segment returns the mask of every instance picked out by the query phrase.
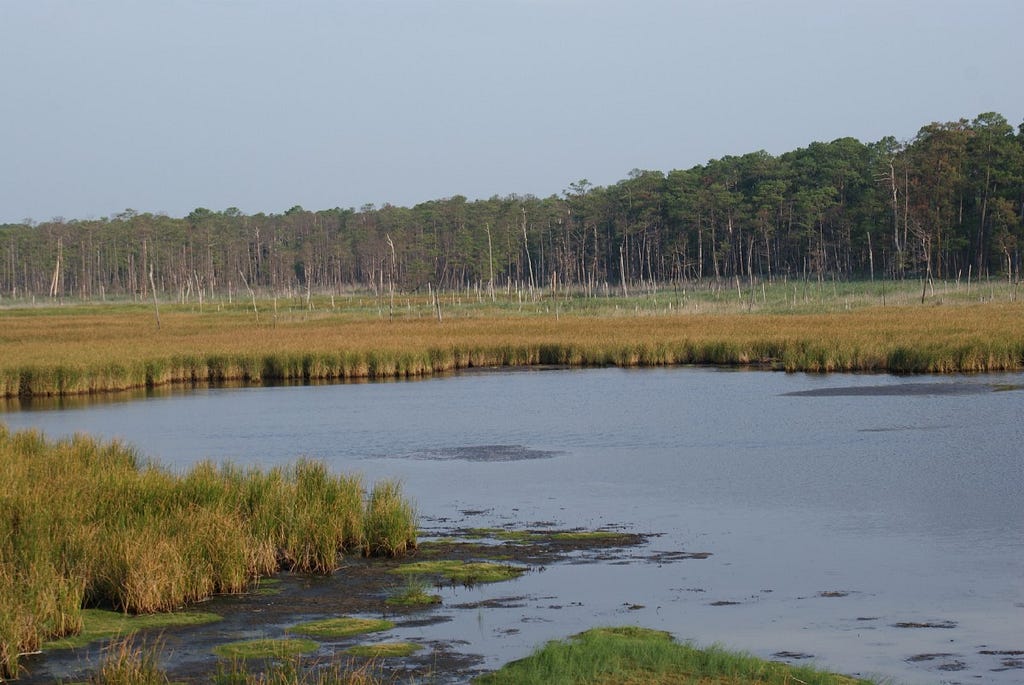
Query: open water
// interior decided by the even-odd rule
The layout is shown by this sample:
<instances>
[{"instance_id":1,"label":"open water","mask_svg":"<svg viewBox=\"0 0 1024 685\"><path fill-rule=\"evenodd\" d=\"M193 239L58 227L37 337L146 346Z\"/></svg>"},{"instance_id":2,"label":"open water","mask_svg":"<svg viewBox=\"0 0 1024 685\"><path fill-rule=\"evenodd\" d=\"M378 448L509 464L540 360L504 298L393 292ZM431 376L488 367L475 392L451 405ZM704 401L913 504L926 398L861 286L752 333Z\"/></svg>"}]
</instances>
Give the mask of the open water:
<instances>
[{"instance_id":1,"label":"open water","mask_svg":"<svg viewBox=\"0 0 1024 685\"><path fill-rule=\"evenodd\" d=\"M705 645L716 642L769 658L807 661L842 672L885 677L896 683L1024 683L1024 374L900 378L882 375L813 375L697 368L485 371L412 382L187 390L94 401L8 403L0 419L11 428L38 427L54 437L79 431L128 441L166 466L182 470L201 459L265 466L316 457L338 471L362 473L368 483L384 478L400 478L428 532L455 526L554 525L564 528L615 526L655 536L637 558L585 564L557 564L509 583L446 591L445 605L514 596L518 601L479 611L453 611L446 622L409 629L400 639L452 641L489 668L529 653L541 643L599 625L634 624L671 631L677 638ZM707 559L651 561L657 552L710 552Z\"/></svg>"}]
</instances>

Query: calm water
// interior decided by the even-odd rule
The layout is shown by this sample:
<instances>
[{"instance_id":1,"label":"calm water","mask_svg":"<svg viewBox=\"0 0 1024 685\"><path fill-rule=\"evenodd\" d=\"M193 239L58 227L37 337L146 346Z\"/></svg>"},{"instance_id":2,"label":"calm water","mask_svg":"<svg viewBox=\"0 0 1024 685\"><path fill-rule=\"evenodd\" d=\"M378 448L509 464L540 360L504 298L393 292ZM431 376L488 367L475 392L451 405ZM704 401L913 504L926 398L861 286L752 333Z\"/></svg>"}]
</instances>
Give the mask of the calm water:
<instances>
[{"instance_id":1,"label":"calm water","mask_svg":"<svg viewBox=\"0 0 1024 685\"><path fill-rule=\"evenodd\" d=\"M409 630L402 638L466 640L465 651L483 655L488 667L522 656L539 644L595 625L640 623L701 644L718 642L766 656L785 651L812 655L818 664L846 672L887 676L900 683L1024 682L1024 671L1012 656L980 652L1024 650L1024 389L1024 375L909 378L868 375L812 375L687 369L624 370L620 369L488 372L406 383L200 390L101 404L33 405L30 411L11 404L0 418L12 428L35 426L54 436L80 431L127 440L164 464L180 470L202 458L268 466L310 456L367 479L401 478L426 527L551 522L564 527L620 526L657 535L646 551L711 552L711 558L661 564L644 562L554 566L509 584L446 591L445 605L491 597L522 596L525 606L452 613L448 623ZM947 628L899 628L897 623L934 623Z\"/></svg>"}]
</instances>

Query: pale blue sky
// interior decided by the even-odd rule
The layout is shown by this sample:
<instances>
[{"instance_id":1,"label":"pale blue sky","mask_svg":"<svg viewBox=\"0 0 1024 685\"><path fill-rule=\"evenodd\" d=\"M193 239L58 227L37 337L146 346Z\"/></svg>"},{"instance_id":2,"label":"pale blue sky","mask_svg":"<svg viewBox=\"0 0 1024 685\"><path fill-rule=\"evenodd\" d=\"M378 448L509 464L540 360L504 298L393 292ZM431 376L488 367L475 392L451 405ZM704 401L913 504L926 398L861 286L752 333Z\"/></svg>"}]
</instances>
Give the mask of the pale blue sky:
<instances>
[{"instance_id":1,"label":"pale blue sky","mask_svg":"<svg viewBox=\"0 0 1024 685\"><path fill-rule=\"evenodd\" d=\"M219 210L236 205L245 213L280 212L298 203L311 210L387 202L404 206L452 195L558 194L581 177L601 186L623 179L631 169L684 169L720 156L764 149L774 154L847 135L869 142L888 135L910 140L922 125L998 110L1016 127L1024 117L1020 36L1024 15L1022 0L669 1L537 0L407 0L354 2L315 0L0 0L0 222L110 216L127 208L181 216L198 206Z\"/></svg>"}]
</instances>

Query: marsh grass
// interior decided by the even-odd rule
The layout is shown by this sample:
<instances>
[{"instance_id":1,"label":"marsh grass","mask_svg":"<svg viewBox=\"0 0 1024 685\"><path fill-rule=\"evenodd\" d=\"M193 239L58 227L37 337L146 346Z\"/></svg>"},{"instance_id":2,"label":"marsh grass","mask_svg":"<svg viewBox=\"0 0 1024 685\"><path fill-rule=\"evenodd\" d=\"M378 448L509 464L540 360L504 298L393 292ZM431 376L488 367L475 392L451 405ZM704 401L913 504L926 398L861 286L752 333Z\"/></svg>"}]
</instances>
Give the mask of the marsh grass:
<instances>
[{"instance_id":1,"label":"marsh grass","mask_svg":"<svg viewBox=\"0 0 1024 685\"><path fill-rule=\"evenodd\" d=\"M289 638L287 639L262 639L231 642L216 646L213 651L217 655L224 658L245 660L250 659L278 659L316 652L320 645L315 640L305 639Z\"/></svg>"},{"instance_id":2,"label":"marsh grass","mask_svg":"<svg viewBox=\"0 0 1024 685\"><path fill-rule=\"evenodd\" d=\"M91 608L82 610L82 629L77 634L47 641L42 644L43 650L52 649L77 648L103 638L112 637L126 638L142 630L148 630L202 625L220 621L221 617L215 613L190 611L154 614L132 615L101 609Z\"/></svg>"},{"instance_id":3,"label":"marsh grass","mask_svg":"<svg viewBox=\"0 0 1024 685\"><path fill-rule=\"evenodd\" d=\"M164 685L170 682L165 672L160 668L158 656L162 648L159 642L147 645L136 641L129 636L111 642L103 648L103 654L98 668L88 680L89 685Z\"/></svg>"},{"instance_id":4,"label":"marsh grass","mask_svg":"<svg viewBox=\"0 0 1024 685\"><path fill-rule=\"evenodd\" d=\"M796 683L811 685L869 685L870 681L833 674L807 667L790 666L715 647L701 649L675 642L668 633L635 627L593 629L567 640L550 642L530 656L508 664L496 672L481 676L473 681L479 685L546 685L571 684L575 685L621 683L629 684L700 685L792 685Z\"/></svg>"},{"instance_id":5,"label":"marsh grass","mask_svg":"<svg viewBox=\"0 0 1024 685\"><path fill-rule=\"evenodd\" d=\"M367 633L386 631L394 627L394 623L384 619L374 619L354 617L338 617L338 618L318 620L298 624L289 628L287 632L323 638L338 638Z\"/></svg>"},{"instance_id":6,"label":"marsh grass","mask_svg":"<svg viewBox=\"0 0 1024 685\"><path fill-rule=\"evenodd\" d=\"M17 675L21 655L39 650L44 642L73 638L98 619L82 607L105 608L130 615L168 612L215 594L244 592L262 577L284 569L324 574L338 567L339 554L399 554L415 545L415 520L397 485L379 482L368 497L359 478L331 475L321 463L307 462L267 471L201 463L181 477L144 461L130 448L116 442L100 442L84 436L52 442L33 431L12 432L0 425L0 540L0 678ZM364 527L364 520L380 517L380 492L386 493L389 526ZM375 531L401 530L400 538L374 539Z\"/></svg>"},{"instance_id":7,"label":"marsh grass","mask_svg":"<svg viewBox=\"0 0 1024 685\"><path fill-rule=\"evenodd\" d=\"M424 648L420 645L408 642L386 642L363 645L359 645L347 648L344 653L351 656L370 658L399 658L409 656Z\"/></svg>"},{"instance_id":8,"label":"marsh grass","mask_svg":"<svg viewBox=\"0 0 1024 685\"><path fill-rule=\"evenodd\" d=\"M297 382L421 377L470 367L550 364L584 366L642 366L684 364L747 365L793 371L880 371L926 373L994 371L1024 369L1024 302L1001 290L943 284L921 304L918 285L905 284L879 297L880 284L769 284L757 299L719 287L662 291L632 298L563 296L547 293L521 305L467 301L454 306L441 324L411 297L407 315L391 321L355 298L334 309L324 302L259 323L237 306L197 313L186 306L168 306L156 331L148 312L131 305L1 309L4 357L0 362L0 395L5 397L64 396L184 383L191 384Z\"/></svg>"},{"instance_id":9,"label":"marsh grass","mask_svg":"<svg viewBox=\"0 0 1024 685\"><path fill-rule=\"evenodd\" d=\"M399 682L394 679L386 679L380 674L377 661L366 661L357 664L353 660L343 661L336 658L325 664L317 660L293 656L276 660L272 666L252 670L244 659L233 659L229 662L219 664L212 681L214 685L382 685L387 682Z\"/></svg>"},{"instance_id":10,"label":"marsh grass","mask_svg":"<svg viewBox=\"0 0 1024 685\"><path fill-rule=\"evenodd\" d=\"M403 564L391 572L406 576L427 575L437 577L449 584L471 586L483 583L501 582L517 578L527 571L526 567L490 562L473 562L454 560L433 560Z\"/></svg>"},{"instance_id":11,"label":"marsh grass","mask_svg":"<svg viewBox=\"0 0 1024 685\"><path fill-rule=\"evenodd\" d=\"M404 587L390 595L384 602L389 605L408 608L435 605L443 603L441 596L427 592L427 584L420 578L412 574L408 574Z\"/></svg>"}]
</instances>

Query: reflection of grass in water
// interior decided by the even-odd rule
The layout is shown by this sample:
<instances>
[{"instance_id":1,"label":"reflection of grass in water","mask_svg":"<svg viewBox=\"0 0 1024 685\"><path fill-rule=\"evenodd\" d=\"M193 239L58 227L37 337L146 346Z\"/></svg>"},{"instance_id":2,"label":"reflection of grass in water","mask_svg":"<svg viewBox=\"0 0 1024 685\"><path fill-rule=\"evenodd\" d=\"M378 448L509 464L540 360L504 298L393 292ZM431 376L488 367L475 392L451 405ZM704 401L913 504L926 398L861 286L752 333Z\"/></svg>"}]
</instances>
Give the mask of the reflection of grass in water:
<instances>
[{"instance_id":1,"label":"reflection of grass in water","mask_svg":"<svg viewBox=\"0 0 1024 685\"><path fill-rule=\"evenodd\" d=\"M414 575L408 575L405 587L400 591L389 597L386 601L388 605L405 607L426 606L439 604L443 601L439 595L428 593L426 589L426 584L419 578Z\"/></svg>"},{"instance_id":2,"label":"reflection of grass in water","mask_svg":"<svg viewBox=\"0 0 1024 685\"><path fill-rule=\"evenodd\" d=\"M345 650L345 654L353 656L374 658L395 657L406 657L422 649L422 645L406 642L394 642L390 643L382 643L367 645L362 645L351 647Z\"/></svg>"},{"instance_id":3,"label":"reflection of grass in water","mask_svg":"<svg viewBox=\"0 0 1024 685\"><path fill-rule=\"evenodd\" d=\"M43 649L77 648L99 639L115 636L128 636L140 630L202 625L222 620L218 614L205 612L185 612L152 614L132 616L123 613L97 609L86 609L82 611L83 626L82 631L76 635L44 643Z\"/></svg>"},{"instance_id":4,"label":"reflection of grass in water","mask_svg":"<svg viewBox=\"0 0 1024 685\"><path fill-rule=\"evenodd\" d=\"M353 617L340 617L336 618L305 622L288 628L289 632L324 638L332 638L345 637L365 633L389 630L394 627L394 622L382 619L373 619Z\"/></svg>"},{"instance_id":5,"label":"reflection of grass in water","mask_svg":"<svg viewBox=\"0 0 1024 685\"><path fill-rule=\"evenodd\" d=\"M260 639L227 643L214 648L214 653L221 657L239 659L280 658L315 652L319 647L318 642L307 639Z\"/></svg>"},{"instance_id":6,"label":"reflection of grass in water","mask_svg":"<svg viewBox=\"0 0 1024 685\"><path fill-rule=\"evenodd\" d=\"M480 685L501 685L506 683L518 685L543 684L555 682L608 684L612 683L676 685L682 683L698 683L712 685L790 685L794 683L814 683L818 685L866 685L872 682L823 672L815 669L765 661L745 654L732 652L716 647L701 649L675 642L668 633L635 627L593 629L564 641L553 641L530 656L508 664L498 671L477 678L474 682Z\"/></svg>"},{"instance_id":7,"label":"reflection of grass in water","mask_svg":"<svg viewBox=\"0 0 1024 685\"><path fill-rule=\"evenodd\" d=\"M281 580L278 578L260 578L258 581L258 586L253 590L253 594L264 596L273 596L281 593Z\"/></svg>"},{"instance_id":8,"label":"reflection of grass in water","mask_svg":"<svg viewBox=\"0 0 1024 685\"><path fill-rule=\"evenodd\" d=\"M499 582L514 579L525 573L527 569L523 567L489 562L466 562L454 560L438 560L434 561L423 561L403 565L391 572L399 574L418 574L439 576L452 584L474 585L481 583Z\"/></svg>"}]
</instances>

